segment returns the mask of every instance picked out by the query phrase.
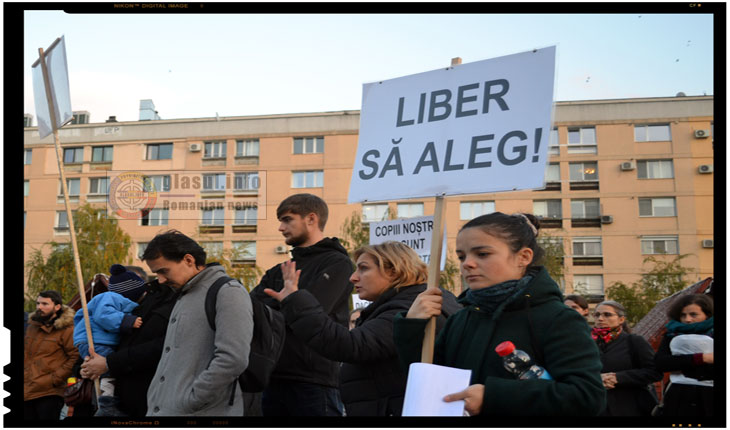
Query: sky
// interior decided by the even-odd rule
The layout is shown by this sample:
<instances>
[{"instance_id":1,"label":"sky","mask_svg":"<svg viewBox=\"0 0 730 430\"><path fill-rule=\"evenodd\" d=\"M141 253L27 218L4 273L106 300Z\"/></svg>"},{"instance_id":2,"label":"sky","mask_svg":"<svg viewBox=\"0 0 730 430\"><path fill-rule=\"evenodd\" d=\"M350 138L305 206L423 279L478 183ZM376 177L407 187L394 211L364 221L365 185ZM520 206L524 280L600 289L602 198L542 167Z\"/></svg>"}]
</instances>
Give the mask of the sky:
<instances>
[{"instance_id":1,"label":"sky","mask_svg":"<svg viewBox=\"0 0 730 430\"><path fill-rule=\"evenodd\" d=\"M24 11L24 112L35 116L30 65L38 58L38 48L46 48L58 37L65 36L72 110L90 111L91 122L103 122L112 114L120 121L137 121L141 99L152 99L161 119L195 118L355 110L361 109L362 84L448 67L455 56L466 63L557 45L555 101L650 97L674 97L679 91L689 95L713 95L713 23L711 14L431 14L99 14L68 14L61 11Z\"/></svg>"}]
</instances>

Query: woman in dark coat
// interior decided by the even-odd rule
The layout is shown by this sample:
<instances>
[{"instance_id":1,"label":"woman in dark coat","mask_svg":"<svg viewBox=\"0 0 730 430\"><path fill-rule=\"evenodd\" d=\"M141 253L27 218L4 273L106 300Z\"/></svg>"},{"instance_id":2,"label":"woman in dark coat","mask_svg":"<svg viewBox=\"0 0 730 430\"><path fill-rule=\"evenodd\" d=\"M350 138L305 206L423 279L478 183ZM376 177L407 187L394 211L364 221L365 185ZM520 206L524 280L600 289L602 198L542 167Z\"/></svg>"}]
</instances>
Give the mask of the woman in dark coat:
<instances>
[{"instance_id":1,"label":"woman in dark coat","mask_svg":"<svg viewBox=\"0 0 730 430\"><path fill-rule=\"evenodd\" d=\"M591 333L599 348L603 365L601 373L602 380L607 392L607 405L601 416L649 416L656 403L656 396L649 391L655 389L651 384L662 379L662 374L654 367L654 352L650 344L642 337L631 333L626 323L625 310L622 305L614 301L604 301L597 306L595 314L595 326Z\"/></svg>"},{"instance_id":2,"label":"woman in dark coat","mask_svg":"<svg viewBox=\"0 0 730 430\"><path fill-rule=\"evenodd\" d=\"M354 253L357 269L350 278L361 299L371 301L370 305L362 310L354 328L350 330L328 318L315 298L308 292L297 288L298 274L293 261L281 264L286 286L278 293L266 289L267 294L281 301L281 309L292 332L318 353L330 359L343 362L340 374L340 391L347 416L400 416L402 408L406 383L406 372L400 367L393 338L392 321L395 314L408 309L416 296L426 288L427 268L412 249L399 242L387 242L382 244L362 247ZM450 297L449 308L452 312L460 308L453 295L445 291L444 296ZM442 317L437 323L437 329L446 319Z\"/></svg>"},{"instance_id":3,"label":"woman in dark coat","mask_svg":"<svg viewBox=\"0 0 730 430\"><path fill-rule=\"evenodd\" d=\"M436 340L433 359L434 364L471 370L471 385L459 393L444 393L446 402L464 400L466 412L488 419L494 415L523 416L596 416L605 404L605 390L601 383L599 354L584 318L564 304L561 292L544 267L538 265L543 251L536 242L540 222L530 214L509 215L496 212L475 218L464 225L457 235L456 253L461 263L461 274L470 289L458 299L466 308L449 317L443 330ZM423 340L423 330L429 318L442 313L441 292L429 288L415 300L409 311L400 313L394 320L394 334L400 358L405 365L419 361ZM520 379L505 369L495 347L505 341L510 341L548 371L553 379Z\"/></svg>"},{"instance_id":4,"label":"woman in dark coat","mask_svg":"<svg viewBox=\"0 0 730 430\"><path fill-rule=\"evenodd\" d=\"M146 416L147 406L147 392L161 356L168 323L169 316L175 304L178 293L170 287L159 284L156 280L149 283L147 293L142 299L138 307L133 310L132 314L142 318L143 323L141 327L130 334L122 337L117 350L106 357L94 355L82 365L81 376L94 378L108 371L112 377L116 378L115 387L115 397L119 398L118 410L130 416L141 417Z\"/></svg>"},{"instance_id":5,"label":"woman in dark coat","mask_svg":"<svg viewBox=\"0 0 730 430\"><path fill-rule=\"evenodd\" d=\"M663 372L670 372L670 383L664 394L662 416L706 417L713 416L714 410L714 339L713 302L711 298L703 294L690 294L679 299L668 311L670 322L666 325L667 331L655 355L656 369Z\"/></svg>"}]
</instances>

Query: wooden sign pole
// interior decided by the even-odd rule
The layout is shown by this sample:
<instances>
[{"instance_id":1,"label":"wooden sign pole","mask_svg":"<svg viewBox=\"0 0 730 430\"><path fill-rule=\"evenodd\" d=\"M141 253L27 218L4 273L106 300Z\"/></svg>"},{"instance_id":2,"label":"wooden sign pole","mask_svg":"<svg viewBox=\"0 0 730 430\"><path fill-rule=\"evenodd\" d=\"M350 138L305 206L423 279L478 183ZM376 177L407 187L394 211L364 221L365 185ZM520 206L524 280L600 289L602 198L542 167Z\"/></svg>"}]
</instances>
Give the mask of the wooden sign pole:
<instances>
[{"instance_id":1,"label":"wooden sign pole","mask_svg":"<svg viewBox=\"0 0 730 430\"><path fill-rule=\"evenodd\" d=\"M440 267L444 226L444 211L445 205L443 196L437 196L436 199L434 213L434 223L432 233L430 257L428 268L428 275L427 288L438 288L440 277ZM421 362L426 363L433 363L433 354L435 342L436 317L431 317L428 322L425 329L422 350Z\"/></svg>"},{"instance_id":2,"label":"wooden sign pole","mask_svg":"<svg viewBox=\"0 0 730 430\"><path fill-rule=\"evenodd\" d=\"M70 205L68 190L62 160L62 155L59 134L56 122L55 107L53 101L51 86L43 49L39 47L39 54L47 101L49 109L50 119L53 131L58 166L61 180L67 218L69 227L80 298L82 307L89 349L89 353L94 353L94 348L84 287L82 272L78 250L75 230L72 213ZM97 397L100 395L100 384L99 379L95 379L95 385Z\"/></svg>"},{"instance_id":3,"label":"wooden sign pole","mask_svg":"<svg viewBox=\"0 0 730 430\"><path fill-rule=\"evenodd\" d=\"M434 224L432 234L430 257L428 269L428 279L427 288L438 288L440 279L440 267L444 227L443 224L445 208L443 195L436 197L434 213ZM436 318L433 317L429 319L424 332L424 338L422 348L421 362L432 364L435 341ZM456 57L451 60L452 67L462 63L461 57Z\"/></svg>"}]
</instances>

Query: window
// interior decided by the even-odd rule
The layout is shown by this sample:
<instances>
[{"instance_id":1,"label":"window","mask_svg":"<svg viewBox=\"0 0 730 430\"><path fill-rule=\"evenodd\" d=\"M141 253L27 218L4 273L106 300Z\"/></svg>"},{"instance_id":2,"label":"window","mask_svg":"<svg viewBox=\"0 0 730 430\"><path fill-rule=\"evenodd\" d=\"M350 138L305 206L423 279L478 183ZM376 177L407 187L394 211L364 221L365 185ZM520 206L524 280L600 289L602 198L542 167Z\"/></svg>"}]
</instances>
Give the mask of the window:
<instances>
[{"instance_id":1,"label":"window","mask_svg":"<svg viewBox=\"0 0 730 430\"><path fill-rule=\"evenodd\" d=\"M69 229L69 224L67 215L66 211L57 211L56 220L56 225L55 229L59 231L64 231ZM75 217L76 211L72 211L72 216Z\"/></svg>"},{"instance_id":2,"label":"window","mask_svg":"<svg viewBox=\"0 0 730 430\"><path fill-rule=\"evenodd\" d=\"M579 128L568 128L568 153L597 153L597 149L596 132L594 127L583 127Z\"/></svg>"},{"instance_id":3,"label":"window","mask_svg":"<svg viewBox=\"0 0 730 430\"><path fill-rule=\"evenodd\" d=\"M226 173L219 173L215 174L203 174L203 191L220 191L226 189Z\"/></svg>"},{"instance_id":4,"label":"window","mask_svg":"<svg viewBox=\"0 0 730 430\"><path fill-rule=\"evenodd\" d=\"M667 198L639 198L639 215L645 217L665 217L676 216L676 205L674 196Z\"/></svg>"},{"instance_id":5,"label":"window","mask_svg":"<svg viewBox=\"0 0 730 430\"><path fill-rule=\"evenodd\" d=\"M200 244L203 248L206 253L206 257L216 256L217 257L222 256L223 252L223 242L201 242Z\"/></svg>"},{"instance_id":6,"label":"window","mask_svg":"<svg viewBox=\"0 0 730 430\"><path fill-rule=\"evenodd\" d=\"M234 179L234 190L240 190L253 191L258 190L260 185L258 172L240 172L235 174Z\"/></svg>"},{"instance_id":7,"label":"window","mask_svg":"<svg viewBox=\"0 0 730 430\"><path fill-rule=\"evenodd\" d=\"M108 195L109 185L109 177L99 177L97 178L90 178L89 181L90 185L89 194L93 194Z\"/></svg>"},{"instance_id":8,"label":"window","mask_svg":"<svg viewBox=\"0 0 730 430\"><path fill-rule=\"evenodd\" d=\"M148 211L142 211L141 226L155 226L168 225L169 213L169 209L152 209Z\"/></svg>"},{"instance_id":9,"label":"window","mask_svg":"<svg viewBox=\"0 0 730 430\"><path fill-rule=\"evenodd\" d=\"M27 197L29 194L29 182L30 181L26 180L24 182L24 197Z\"/></svg>"},{"instance_id":10,"label":"window","mask_svg":"<svg viewBox=\"0 0 730 430\"><path fill-rule=\"evenodd\" d=\"M156 160L171 159L172 155L173 143L164 143L162 144L147 144L147 148L146 157L147 160Z\"/></svg>"},{"instance_id":11,"label":"window","mask_svg":"<svg viewBox=\"0 0 730 430\"><path fill-rule=\"evenodd\" d=\"M424 212L424 203L397 203L397 218L407 218L414 217L423 216Z\"/></svg>"},{"instance_id":12,"label":"window","mask_svg":"<svg viewBox=\"0 0 730 430\"><path fill-rule=\"evenodd\" d=\"M83 147L78 147L74 148L64 148L64 164L77 163L81 163L83 160Z\"/></svg>"},{"instance_id":13,"label":"window","mask_svg":"<svg viewBox=\"0 0 730 430\"><path fill-rule=\"evenodd\" d=\"M101 147L92 147L92 162L111 162L113 153L113 146L105 146Z\"/></svg>"},{"instance_id":14,"label":"window","mask_svg":"<svg viewBox=\"0 0 730 430\"><path fill-rule=\"evenodd\" d=\"M641 250L642 254L678 254L678 236L645 236L641 238Z\"/></svg>"},{"instance_id":15,"label":"window","mask_svg":"<svg viewBox=\"0 0 730 430\"><path fill-rule=\"evenodd\" d=\"M168 175L154 175L152 176L145 176L144 179L144 188L143 186L145 192L170 192L170 185L171 177Z\"/></svg>"},{"instance_id":16,"label":"window","mask_svg":"<svg viewBox=\"0 0 730 430\"><path fill-rule=\"evenodd\" d=\"M374 222L386 220L388 216L388 204L364 204L362 207L362 216L363 222Z\"/></svg>"},{"instance_id":17,"label":"window","mask_svg":"<svg viewBox=\"0 0 730 430\"><path fill-rule=\"evenodd\" d=\"M67 178L67 189L70 197L73 196L79 196L80 192L80 178ZM63 182L59 181L59 190L58 195L63 197L63 190L62 183Z\"/></svg>"},{"instance_id":18,"label":"window","mask_svg":"<svg viewBox=\"0 0 730 430\"><path fill-rule=\"evenodd\" d=\"M571 219L600 218L600 210L599 199L571 199Z\"/></svg>"},{"instance_id":19,"label":"window","mask_svg":"<svg viewBox=\"0 0 730 430\"><path fill-rule=\"evenodd\" d=\"M635 132L635 141L638 142L663 141L671 141L671 133L669 124L663 124L659 125L636 125L634 130Z\"/></svg>"},{"instance_id":20,"label":"window","mask_svg":"<svg viewBox=\"0 0 730 430\"><path fill-rule=\"evenodd\" d=\"M637 163L637 173L639 179L662 179L673 178L673 160L639 160Z\"/></svg>"},{"instance_id":21,"label":"window","mask_svg":"<svg viewBox=\"0 0 730 430\"><path fill-rule=\"evenodd\" d=\"M323 171L308 171L292 172L292 188L316 188L323 187Z\"/></svg>"},{"instance_id":22,"label":"window","mask_svg":"<svg viewBox=\"0 0 730 430\"><path fill-rule=\"evenodd\" d=\"M245 140L240 140L236 141L236 157L255 156L259 156L259 139L249 139Z\"/></svg>"},{"instance_id":23,"label":"window","mask_svg":"<svg viewBox=\"0 0 730 430\"><path fill-rule=\"evenodd\" d=\"M227 144L226 141L213 141L209 142L204 142L204 158L226 158L226 148Z\"/></svg>"},{"instance_id":24,"label":"window","mask_svg":"<svg viewBox=\"0 0 730 430\"><path fill-rule=\"evenodd\" d=\"M232 247L233 251L232 260L235 262L255 262L256 258L256 241L232 241Z\"/></svg>"},{"instance_id":25,"label":"window","mask_svg":"<svg viewBox=\"0 0 730 430\"><path fill-rule=\"evenodd\" d=\"M570 177L570 181L598 181L598 173L597 162L582 162L580 163L570 163L569 166Z\"/></svg>"},{"instance_id":26,"label":"window","mask_svg":"<svg viewBox=\"0 0 730 430\"><path fill-rule=\"evenodd\" d=\"M478 216L487 214L495 212L495 201L475 201L471 202L460 202L460 220L470 220Z\"/></svg>"},{"instance_id":27,"label":"window","mask_svg":"<svg viewBox=\"0 0 730 430\"><path fill-rule=\"evenodd\" d=\"M234 225L257 225L257 208L253 207L254 208L249 208L239 209L235 210Z\"/></svg>"},{"instance_id":28,"label":"window","mask_svg":"<svg viewBox=\"0 0 730 430\"><path fill-rule=\"evenodd\" d=\"M324 145L324 137L304 137L300 138L294 138L294 154L302 154L319 153L323 153Z\"/></svg>"},{"instance_id":29,"label":"window","mask_svg":"<svg viewBox=\"0 0 730 430\"><path fill-rule=\"evenodd\" d=\"M533 215L545 218L560 219L562 218L562 204L560 199L554 199L550 200L537 200L533 202Z\"/></svg>"},{"instance_id":30,"label":"window","mask_svg":"<svg viewBox=\"0 0 730 430\"><path fill-rule=\"evenodd\" d=\"M30 165L32 162L32 149L26 149L24 152L24 165Z\"/></svg>"},{"instance_id":31,"label":"window","mask_svg":"<svg viewBox=\"0 0 730 430\"><path fill-rule=\"evenodd\" d=\"M590 298L594 300L601 300L604 295L603 280L602 275L574 275L573 280L573 288L575 292L584 295L587 299Z\"/></svg>"},{"instance_id":32,"label":"window","mask_svg":"<svg viewBox=\"0 0 730 430\"><path fill-rule=\"evenodd\" d=\"M29 114L25 114L24 117L24 127L32 127L32 124L33 116Z\"/></svg>"},{"instance_id":33,"label":"window","mask_svg":"<svg viewBox=\"0 0 730 430\"><path fill-rule=\"evenodd\" d=\"M224 208L213 208L211 209L202 209L202 225L212 226L210 225L220 226L224 225Z\"/></svg>"},{"instance_id":34,"label":"window","mask_svg":"<svg viewBox=\"0 0 730 430\"><path fill-rule=\"evenodd\" d=\"M549 182L560 182L560 163L551 163L547 165L545 179L546 183Z\"/></svg>"},{"instance_id":35,"label":"window","mask_svg":"<svg viewBox=\"0 0 730 430\"><path fill-rule=\"evenodd\" d=\"M602 256L601 237L590 237L586 238L573 238L573 256L586 257Z\"/></svg>"},{"instance_id":36,"label":"window","mask_svg":"<svg viewBox=\"0 0 730 430\"><path fill-rule=\"evenodd\" d=\"M558 130L559 129L555 128L551 130L548 149L548 155L559 155L559 135Z\"/></svg>"},{"instance_id":37,"label":"window","mask_svg":"<svg viewBox=\"0 0 730 430\"><path fill-rule=\"evenodd\" d=\"M148 245L148 242L137 243L137 258L141 260L144 253Z\"/></svg>"}]
</instances>

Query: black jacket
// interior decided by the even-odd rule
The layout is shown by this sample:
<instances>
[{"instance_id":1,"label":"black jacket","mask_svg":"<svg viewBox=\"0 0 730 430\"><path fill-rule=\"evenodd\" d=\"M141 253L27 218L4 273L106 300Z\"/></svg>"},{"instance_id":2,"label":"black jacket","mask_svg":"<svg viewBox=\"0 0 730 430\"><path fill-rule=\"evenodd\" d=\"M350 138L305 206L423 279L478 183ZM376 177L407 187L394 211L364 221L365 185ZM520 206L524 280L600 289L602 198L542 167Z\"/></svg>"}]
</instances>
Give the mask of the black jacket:
<instances>
[{"instance_id":1,"label":"black jacket","mask_svg":"<svg viewBox=\"0 0 730 430\"><path fill-rule=\"evenodd\" d=\"M400 366L393 337L393 317L399 312L408 310L418 294L426 290L426 283L388 290L362 311L354 329L350 330L328 319L314 297L306 291L299 291L288 296L282 303L282 311L293 334L318 353L330 359L344 362L340 374L340 392L348 416L400 416L406 387L407 371ZM461 309L452 293L444 291L444 308L446 312ZM444 325L446 318L441 315L437 320L437 332Z\"/></svg>"},{"instance_id":2,"label":"black jacket","mask_svg":"<svg viewBox=\"0 0 730 430\"><path fill-rule=\"evenodd\" d=\"M169 316L176 302L178 292L168 287L153 281L147 294L138 307L133 310L132 314L141 317L143 322L142 326L130 334L122 336L117 351L107 356L107 363L111 376L115 377L115 396L120 397L120 408L132 416L145 416L147 408L147 391L154 375L161 355L168 324Z\"/></svg>"},{"instance_id":3,"label":"black jacket","mask_svg":"<svg viewBox=\"0 0 730 430\"><path fill-rule=\"evenodd\" d=\"M296 263L296 269L301 271L298 285L300 290L308 291L318 301L326 315L334 322L346 328L348 323L350 295L354 287L348 280L353 271L353 266L346 251L336 238L326 238L311 246L302 248L296 247L292 250L292 258ZM277 366L272 374L272 382L294 381L317 384L330 387L337 387L339 382L339 363L328 359L318 354L292 333L288 326L283 350ZM263 292L266 287L278 292L283 288L283 278L280 265L276 265L267 271L251 294L274 309L280 310L280 303Z\"/></svg>"},{"instance_id":4,"label":"black jacket","mask_svg":"<svg viewBox=\"0 0 730 430\"><path fill-rule=\"evenodd\" d=\"M650 344L641 336L623 332L616 338L607 344L599 341L598 345L603 365L601 373L608 373L615 372L617 381L615 388L607 390L607 408L602 412L601 416L640 416L641 396L646 396L647 390L647 385L661 380L663 375L654 367L654 352ZM632 360L629 341L633 341L635 358Z\"/></svg>"}]
</instances>

